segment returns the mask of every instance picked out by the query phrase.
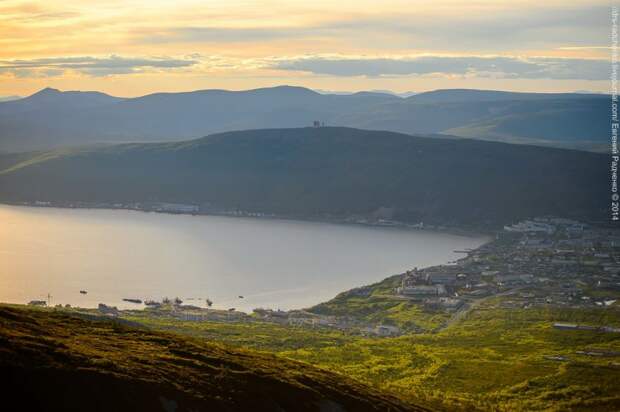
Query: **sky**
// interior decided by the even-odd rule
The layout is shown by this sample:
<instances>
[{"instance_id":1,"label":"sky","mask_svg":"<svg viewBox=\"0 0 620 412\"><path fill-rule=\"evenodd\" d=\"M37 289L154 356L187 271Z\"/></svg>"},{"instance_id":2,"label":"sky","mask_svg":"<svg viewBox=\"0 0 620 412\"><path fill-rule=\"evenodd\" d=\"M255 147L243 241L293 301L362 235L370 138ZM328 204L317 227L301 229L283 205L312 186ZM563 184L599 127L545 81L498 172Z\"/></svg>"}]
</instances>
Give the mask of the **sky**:
<instances>
[{"instance_id":1,"label":"sky","mask_svg":"<svg viewBox=\"0 0 620 412\"><path fill-rule=\"evenodd\" d=\"M0 96L31 94L46 86L66 90L97 90L119 96L137 96L160 91L183 91L216 88L238 90L287 84L332 91L384 90L417 92L446 88L468 88L550 92L567 91L609 91L611 13L609 1L583 0L465 0L438 1L412 0L272 0L254 1L232 0L66 0L28 1L0 0Z\"/></svg>"}]
</instances>

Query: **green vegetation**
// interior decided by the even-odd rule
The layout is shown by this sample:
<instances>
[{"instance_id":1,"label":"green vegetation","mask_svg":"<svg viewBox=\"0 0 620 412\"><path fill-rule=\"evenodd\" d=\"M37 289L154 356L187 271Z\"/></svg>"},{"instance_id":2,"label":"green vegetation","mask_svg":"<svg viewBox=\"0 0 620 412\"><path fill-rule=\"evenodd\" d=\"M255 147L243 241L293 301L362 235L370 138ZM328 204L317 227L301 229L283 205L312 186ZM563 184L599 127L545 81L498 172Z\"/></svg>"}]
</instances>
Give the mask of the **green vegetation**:
<instances>
[{"instance_id":1,"label":"green vegetation","mask_svg":"<svg viewBox=\"0 0 620 412\"><path fill-rule=\"evenodd\" d=\"M414 333L392 338L369 338L324 327L295 327L260 321L230 322L182 321L160 312L144 311L124 311L117 323L87 321L50 310L29 311L0 309L0 338L3 362L19 353L32 358L32 363L74 365L76 355L82 367L88 370L102 366L102 370L115 376L140 380L146 376L164 386L172 379L189 392L205 367L182 372L178 365L197 367L204 358L196 358L199 353L218 358L223 351L239 364L261 375L267 365L279 369L265 374L281 376L288 384L302 378L294 370L307 377L308 365L352 378L374 388L374 394L387 393L411 405L424 405L435 410L526 411L607 411L620 409L620 333L585 330L561 330L553 327L553 323L562 322L596 326L620 326L620 307L583 309L543 307L524 309L500 309L501 297L487 298L460 320L436 332ZM400 311L402 303L384 312L387 318L398 312L404 321L417 324L430 315L421 310ZM337 303L341 297L319 307L359 314L356 304L362 297L351 297ZM381 299L381 286L377 286L367 300ZM190 344L193 351L181 352L170 349ZM159 333L131 328L124 323L164 332ZM30 354L30 349L39 351L42 346L44 359ZM314 377L320 381L322 373L313 368ZM181 399L178 395L166 395L167 399ZM346 380L347 384L360 388L355 382ZM71 308L75 316L93 316L80 314ZM64 364L67 355L74 359ZM380 310L367 316L379 316Z\"/></svg>"},{"instance_id":2,"label":"green vegetation","mask_svg":"<svg viewBox=\"0 0 620 412\"><path fill-rule=\"evenodd\" d=\"M3 401L21 410L70 411L90 410L97 411L161 411L165 410L264 411L391 411L422 410L342 375L315 368L305 363L251 350L233 349L228 346L180 335L154 331L128 326L126 322L94 320L88 315L78 316L52 310L37 310L0 306L0 366L2 373Z\"/></svg>"},{"instance_id":3,"label":"green vegetation","mask_svg":"<svg viewBox=\"0 0 620 412\"><path fill-rule=\"evenodd\" d=\"M150 327L206 337L233 345L271 351L283 357L299 360L350 376L396 395L407 401L432 405L435 409L460 410L534 411L594 410L607 411L620 409L620 358L582 355L575 352L593 350L620 351L620 334L591 331L572 331L553 329L553 322L568 322L592 325L619 325L620 308L586 309L535 308L514 310L497 308L498 299L490 299L470 312L465 319L437 333L412 334L396 338L365 338L322 329L306 329L280 326L268 323L234 324L207 322L181 322L168 319L134 315L126 317Z\"/></svg>"},{"instance_id":4,"label":"green vegetation","mask_svg":"<svg viewBox=\"0 0 620 412\"><path fill-rule=\"evenodd\" d=\"M343 317L351 317L372 324L382 324L396 326L405 331L415 331L419 332L430 331L439 327L449 319L450 315L443 311L435 313L422 310L421 305L394 295L394 289L400 285L401 276L397 275L386 279L378 283L368 286L371 293L367 296L359 296L354 293L344 292L327 302L319 304L309 309L312 313Z\"/></svg>"},{"instance_id":5,"label":"green vegetation","mask_svg":"<svg viewBox=\"0 0 620 412\"><path fill-rule=\"evenodd\" d=\"M17 155L15 154L5 155L6 163L10 162L12 160L15 164L7 164L7 167L0 170L0 174L10 173L24 167L34 166L34 165L65 156L79 153L79 149L56 149L58 150L29 154L21 154Z\"/></svg>"},{"instance_id":6,"label":"green vegetation","mask_svg":"<svg viewBox=\"0 0 620 412\"><path fill-rule=\"evenodd\" d=\"M160 330L170 331L227 343L239 347L249 347L255 349L270 351L293 350L311 347L316 348L325 348L342 345L355 341L357 337L324 328L311 329L303 327L286 326L265 322L229 322L225 323L215 322L182 321L176 318L163 316L154 316L147 311L123 312L123 319Z\"/></svg>"}]
</instances>

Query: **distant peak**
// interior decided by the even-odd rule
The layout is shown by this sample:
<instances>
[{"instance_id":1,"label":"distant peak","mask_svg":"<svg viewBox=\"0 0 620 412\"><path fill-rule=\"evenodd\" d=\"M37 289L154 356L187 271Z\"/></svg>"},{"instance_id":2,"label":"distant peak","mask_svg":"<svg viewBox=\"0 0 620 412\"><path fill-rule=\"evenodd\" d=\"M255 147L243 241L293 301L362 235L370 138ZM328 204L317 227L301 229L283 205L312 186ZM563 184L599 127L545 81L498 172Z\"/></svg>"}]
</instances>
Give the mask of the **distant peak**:
<instances>
[{"instance_id":1,"label":"distant peak","mask_svg":"<svg viewBox=\"0 0 620 412\"><path fill-rule=\"evenodd\" d=\"M265 87L251 90L247 90L247 92L265 92L263 91L271 92L275 91L279 92L292 93L317 94L319 94L315 91L302 86L282 85L270 87Z\"/></svg>"},{"instance_id":2,"label":"distant peak","mask_svg":"<svg viewBox=\"0 0 620 412\"><path fill-rule=\"evenodd\" d=\"M60 90L49 87L47 87L33 94L32 96L34 96L39 95L37 96L45 95L49 95L60 94L61 92Z\"/></svg>"},{"instance_id":3,"label":"distant peak","mask_svg":"<svg viewBox=\"0 0 620 412\"><path fill-rule=\"evenodd\" d=\"M311 90L305 87L292 85L283 84L285 85L281 85L270 87L265 87L265 89L284 89L303 90Z\"/></svg>"}]
</instances>

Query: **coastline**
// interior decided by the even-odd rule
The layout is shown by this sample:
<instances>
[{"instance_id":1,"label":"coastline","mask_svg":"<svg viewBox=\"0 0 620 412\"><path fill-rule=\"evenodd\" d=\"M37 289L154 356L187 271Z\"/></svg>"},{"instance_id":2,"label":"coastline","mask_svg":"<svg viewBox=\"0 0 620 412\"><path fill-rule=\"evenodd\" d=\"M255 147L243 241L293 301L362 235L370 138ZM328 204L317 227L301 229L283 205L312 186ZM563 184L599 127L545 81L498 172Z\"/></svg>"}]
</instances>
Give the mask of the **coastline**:
<instances>
[{"instance_id":1,"label":"coastline","mask_svg":"<svg viewBox=\"0 0 620 412\"><path fill-rule=\"evenodd\" d=\"M7 203L3 201L0 205L15 207L45 208L63 210L71 209L96 210L120 210L134 212L149 212L162 213L166 215L202 216L225 217L237 217L253 218L257 220L264 220L317 223L355 227L387 229L413 233L445 234L464 237L481 239L479 246L470 249L470 245L463 248L456 247L449 252L461 253L461 256L446 256L444 261L419 265L419 267L430 267L438 265L449 264L474 251L478 248L486 244L494 239L487 234L480 235L479 233L461 231L457 233L454 231L413 228L408 226L363 224L347 221L333 219L329 220L323 219L296 219L289 217L267 216L238 216L221 214L164 212L160 211L120 208L86 206L62 207L50 204L44 205ZM316 301L303 303L299 306L289 306L290 310L300 310L327 302L342 293L361 287L382 282L386 279L402 274L408 268L420 263L413 257L414 261L410 265L407 263L396 271L389 270L377 272L377 280L357 279L356 283L351 283L343 288L338 288L333 291L333 295L323 296ZM264 307L270 307L277 308L278 304L277 299L273 304L266 303L260 304L253 308ZM102 300L101 302L116 305L114 300ZM246 309L247 313L251 313L253 309ZM219 305L220 308L227 308L226 304L223 306ZM97 306L89 304L86 308ZM124 305L122 309L130 309ZM144 309L142 306L134 309ZM231 306L237 306L231 302ZM11 300L15 303L19 302Z\"/></svg>"},{"instance_id":2,"label":"coastline","mask_svg":"<svg viewBox=\"0 0 620 412\"><path fill-rule=\"evenodd\" d=\"M368 221L364 222L348 217L307 216L297 215L269 214L258 212L234 211L182 211L164 210L135 207L115 207L111 205L104 205L81 203L74 203L70 205L47 202L40 204L29 202L14 202L0 200L0 205L25 207L40 208L65 209L106 210L130 211L148 213L158 213L166 215L205 216L210 216L267 220L306 222L388 229L394 229L448 234L467 237L494 237L498 231L497 229L472 229L471 227L457 226L423 225L397 221L379 222Z\"/></svg>"}]
</instances>

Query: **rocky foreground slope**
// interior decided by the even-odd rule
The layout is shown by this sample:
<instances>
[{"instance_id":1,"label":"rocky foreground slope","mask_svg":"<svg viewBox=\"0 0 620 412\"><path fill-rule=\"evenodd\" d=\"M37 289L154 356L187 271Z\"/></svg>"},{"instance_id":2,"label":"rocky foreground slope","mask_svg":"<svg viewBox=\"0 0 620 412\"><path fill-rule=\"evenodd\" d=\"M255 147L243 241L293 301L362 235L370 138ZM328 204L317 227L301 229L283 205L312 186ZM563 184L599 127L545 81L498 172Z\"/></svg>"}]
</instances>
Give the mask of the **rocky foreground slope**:
<instances>
[{"instance_id":1,"label":"rocky foreground slope","mask_svg":"<svg viewBox=\"0 0 620 412\"><path fill-rule=\"evenodd\" d=\"M365 411L424 411L424 408L404 404L393 398L348 378L301 363L258 352L229 348L225 346L183 336L151 331L109 321L93 320L47 311L0 307L0 365L4 404L18 405L16 410L67 411Z\"/></svg>"}]
</instances>

